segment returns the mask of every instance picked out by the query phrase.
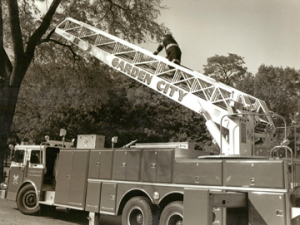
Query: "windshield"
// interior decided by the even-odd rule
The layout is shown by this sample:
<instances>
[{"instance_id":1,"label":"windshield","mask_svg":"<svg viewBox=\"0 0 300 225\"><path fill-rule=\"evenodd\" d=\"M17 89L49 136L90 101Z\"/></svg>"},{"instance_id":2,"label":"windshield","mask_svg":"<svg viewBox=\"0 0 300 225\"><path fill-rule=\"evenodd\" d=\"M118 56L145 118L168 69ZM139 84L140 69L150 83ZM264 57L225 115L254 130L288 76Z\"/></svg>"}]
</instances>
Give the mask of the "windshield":
<instances>
[{"instance_id":1,"label":"windshield","mask_svg":"<svg viewBox=\"0 0 300 225\"><path fill-rule=\"evenodd\" d=\"M16 150L12 159L12 161L16 162L17 163L23 163L24 161L24 155L25 151L23 150Z\"/></svg>"},{"instance_id":2,"label":"windshield","mask_svg":"<svg viewBox=\"0 0 300 225\"><path fill-rule=\"evenodd\" d=\"M42 155L42 151L38 150L32 150L31 152L30 163L36 164L40 164L42 163L41 161L42 157L41 153Z\"/></svg>"}]
</instances>

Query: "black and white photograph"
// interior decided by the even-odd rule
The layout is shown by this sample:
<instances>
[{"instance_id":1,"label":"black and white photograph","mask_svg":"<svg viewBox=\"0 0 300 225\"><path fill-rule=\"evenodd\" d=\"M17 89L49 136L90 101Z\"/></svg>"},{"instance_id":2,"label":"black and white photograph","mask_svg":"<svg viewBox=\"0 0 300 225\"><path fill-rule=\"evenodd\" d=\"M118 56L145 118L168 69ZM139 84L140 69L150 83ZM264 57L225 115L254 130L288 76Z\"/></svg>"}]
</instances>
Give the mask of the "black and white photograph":
<instances>
[{"instance_id":1,"label":"black and white photograph","mask_svg":"<svg viewBox=\"0 0 300 225\"><path fill-rule=\"evenodd\" d=\"M234 225L300 225L300 0L73 0L0 0L0 225Z\"/></svg>"}]
</instances>

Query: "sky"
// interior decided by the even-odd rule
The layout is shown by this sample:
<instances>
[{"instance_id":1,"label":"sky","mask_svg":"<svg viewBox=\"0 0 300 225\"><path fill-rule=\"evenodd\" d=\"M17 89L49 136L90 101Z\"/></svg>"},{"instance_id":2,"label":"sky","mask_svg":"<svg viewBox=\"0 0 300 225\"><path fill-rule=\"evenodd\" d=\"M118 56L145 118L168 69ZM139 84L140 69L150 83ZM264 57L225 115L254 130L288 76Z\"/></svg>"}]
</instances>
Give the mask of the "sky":
<instances>
[{"instance_id":1,"label":"sky","mask_svg":"<svg viewBox=\"0 0 300 225\"><path fill-rule=\"evenodd\" d=\"M203 73L203 67L207 62L207 58L217 55L222 55L226 56L231 53L244 57L245 65L252 74L257 73L259 66L263 64L279 67L290 67L300 69L300 0L163 0L162 4L168 7L168 9L162 10L157 22L165 24L172 32L182 51L182 65ZM141 46L147 50L154 51L158 45L150 42ZM166 56L163 50L159 55Z\"/></svg>"},{"instance_id":2,"label":"sky","mask_svg":"<svg viewBox=\"0 0 300 225\"><path fill-rule=\"evenodd\" d=\"M215 55L219 55L228 56L228 53L233 53L243 57L248 71L254 74L257 73L259 66L263 64L279 67L290 67L300 70L300 0L163 0L162 3L167 9L162 10L157 22L162 23L171 30L182 51L182 65L196 71L203 72L203 65L207 64L207 59ZM150 41L140 46L146 49L154 52L159 44ZM159 55L166 56L163 50Z\"/></svg>"}]
</instances>

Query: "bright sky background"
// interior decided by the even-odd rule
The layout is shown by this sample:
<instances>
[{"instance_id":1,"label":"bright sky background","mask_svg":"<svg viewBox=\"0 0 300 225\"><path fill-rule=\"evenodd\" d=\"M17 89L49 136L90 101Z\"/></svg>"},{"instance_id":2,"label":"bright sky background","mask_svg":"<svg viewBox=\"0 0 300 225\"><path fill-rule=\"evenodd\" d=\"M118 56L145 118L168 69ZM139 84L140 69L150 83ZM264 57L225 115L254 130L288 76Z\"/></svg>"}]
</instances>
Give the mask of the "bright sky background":
<instances>
[{"instance_id":1,"label":"bright sky background","mask_svg":"<svg viewBox=\"0 0 300 225\"><path fill-rule=\"evenodd\" d=\"M169 9L163 10L158 20L159 23L163 23L172 30L173 35L179 44L183 52L182 59L182 64L194 70L203 72L203 65L206 64L208 58L217 54L226 56L230 53L234 53L244 57L245 65L249 71L255 74L261 64L286 67L288 66L296 69L300 69L300 0L164 0L163 5L169 6ZM157 48L157 44L143 44L143 48L153 51ZM166 56L163 50L159 55Z\"/></svg>"},{"instance_id":2,"label":"bright sky background","mask_svg":"<svg viewBox=\"0 0 300 225\"><path fill-rule=\"evenodd\" d=\"M193 70L203 72L203 67L207 62L207 58L217 55L222 55L227 56L229 52L244 57L245 65L249 71L255 74L261 64L286 67L288 66L296 69L300 69L300 0L163 0L162 5L168 6L168 9L162 10L158 22L163 23L170 28L182 51L182 64ZM158 43L150 42L141 46L148 50L153 51L157 48ZM165 56L164 49L159 55Z\"/></svg>"}]
</instances>

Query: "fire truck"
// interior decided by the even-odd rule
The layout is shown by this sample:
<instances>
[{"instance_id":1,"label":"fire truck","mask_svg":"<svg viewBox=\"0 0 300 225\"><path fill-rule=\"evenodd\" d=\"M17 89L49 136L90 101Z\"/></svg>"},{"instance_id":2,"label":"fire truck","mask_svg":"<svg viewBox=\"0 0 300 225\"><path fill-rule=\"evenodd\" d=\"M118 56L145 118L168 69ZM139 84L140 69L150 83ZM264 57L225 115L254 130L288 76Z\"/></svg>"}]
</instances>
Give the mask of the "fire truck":
<instances>
[{"instance_id":1,"label":"fire truck","mask_svg":"<svg viewBox=\"0 0 300 225\"><path fill-rule=\"evenodd\" d=\"M280 145L272 147L271 143L275 130L273 119L276 114L269 111L264 101L230 87L202 74L171 62L146 50L87 24L68 17L56 27L55 33L118 71L203 116L206 120L206 126L214 141L220 148L220 155L212 155L194 150L193 143L139 143L128 145L123 148L104 148L104 135L78 135L76 148L69 145L55 146L50 140L40 145L28 146L24 145L16 146L15 155L10 169L8 181L6 191L2 191L2 196L9 200L16 201L20 211L25 214L35 214L43 207L62 207L89 212L91 224L99 224L100 214L113 215L122 215L122 225L200 225L300 225L300 160L296 159L293 151L287 145L286 135Z\"/></svg>"}]
</instances>

